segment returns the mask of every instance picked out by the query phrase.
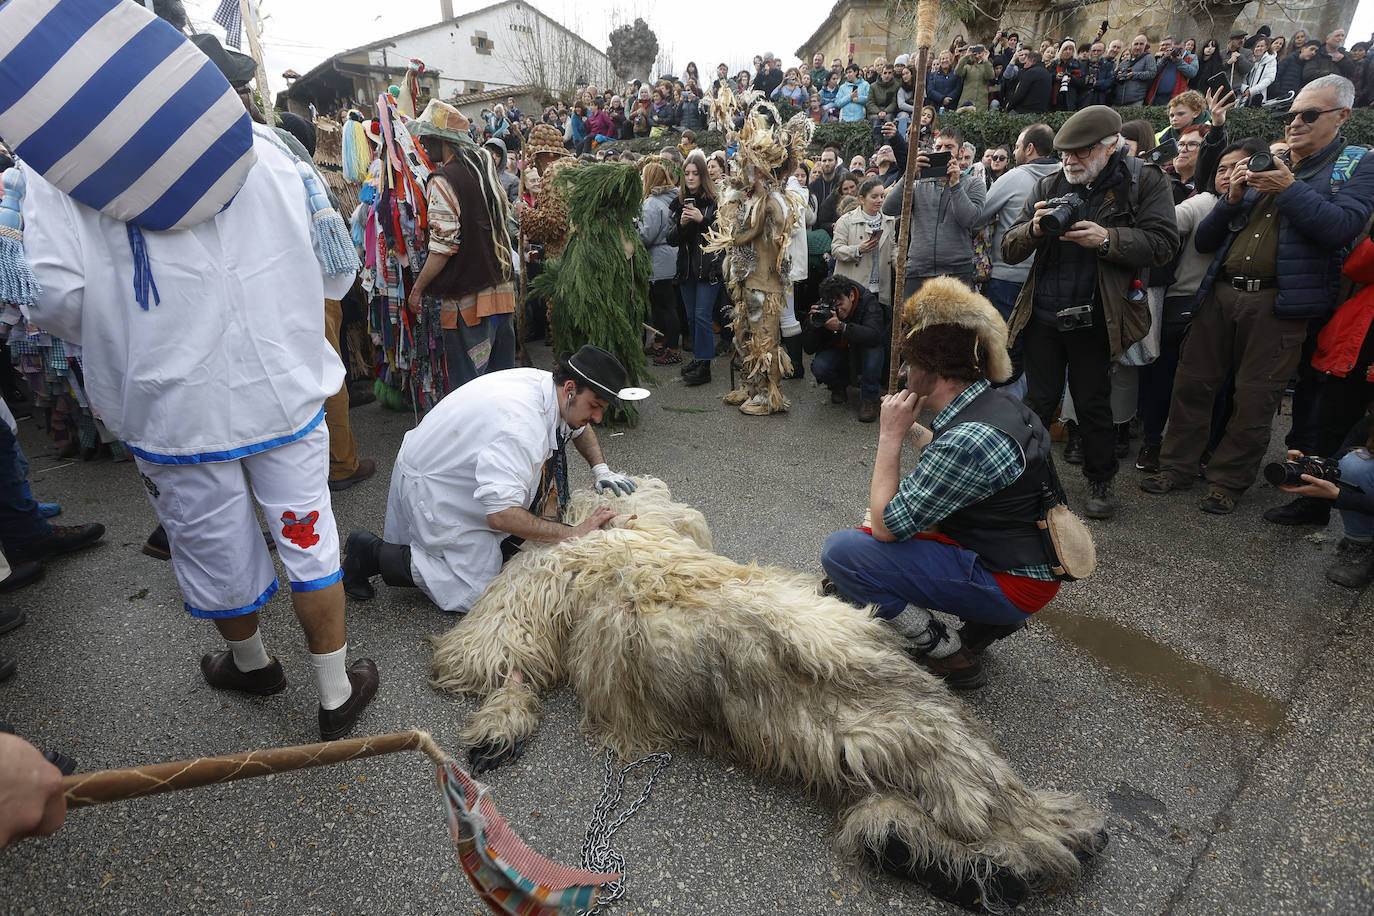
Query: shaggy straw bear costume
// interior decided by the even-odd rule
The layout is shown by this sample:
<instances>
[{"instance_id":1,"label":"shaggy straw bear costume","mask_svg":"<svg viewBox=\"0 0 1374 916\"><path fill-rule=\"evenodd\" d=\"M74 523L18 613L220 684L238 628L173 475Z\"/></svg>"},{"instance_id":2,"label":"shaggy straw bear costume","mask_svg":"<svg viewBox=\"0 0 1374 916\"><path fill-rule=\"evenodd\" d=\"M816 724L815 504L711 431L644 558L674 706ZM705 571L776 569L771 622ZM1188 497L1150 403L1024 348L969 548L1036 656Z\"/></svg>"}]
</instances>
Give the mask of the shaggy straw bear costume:
<instances>
[{"instance_id":1,"label":"shaggy straw bear costume","mask_svg":"<svg viewBox=\"0 0 1374 916\"><path fill-rule=\"evenodd\" d=\"M606 500L626 526L523 552L508 563L463 621L434 641L434 685L486 698L461 735L475 749L516 749L538 728L541 693L568 678L584 707L586 726L624 758L675 747L690 747L786 783L803 785L839 809L837 847L851 861L868 860L956 901L994 911L1020 903L1032 886L1059 889L1080 875L1079 857L1100 852L1106 841L1103 815L1079 796L1026 787L973 718L942 684L906 657L899 636L867 610L818 594L815 580L785 569L737 564L714 553L702 514L672 500L663 483L644 477L633 495ZM585 491L570 500L568 522L583 520L601 499Z\"/></svg>"}]
</instances>

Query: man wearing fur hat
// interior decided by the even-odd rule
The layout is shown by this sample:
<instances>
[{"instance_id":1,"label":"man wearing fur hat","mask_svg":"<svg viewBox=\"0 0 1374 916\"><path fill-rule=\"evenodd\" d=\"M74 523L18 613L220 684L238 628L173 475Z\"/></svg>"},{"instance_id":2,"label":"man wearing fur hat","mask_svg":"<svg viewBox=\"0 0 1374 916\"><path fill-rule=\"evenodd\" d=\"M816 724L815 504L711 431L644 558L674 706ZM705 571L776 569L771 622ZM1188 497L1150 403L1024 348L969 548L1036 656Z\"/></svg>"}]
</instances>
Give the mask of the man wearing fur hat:
<instances>
[{"instance_id":1,"label":"man wearing fur hat","mask_svg":"<svg viewBox=\"0 0 1374 916\"><path fill-rule=\"evenodd\" d=\"M1015 397L990 385L1010 378L1006 323L987 300L953 277L930 279L904 306L904 319L912 328L901 350L907 389L882 401L878 447L870 490L871 531L850 528L830 535L822 552L822 565L838 593L854 602L876 605L877 613L911 641L917 660L955 689L973 689L986 683L980 655L992 641L1013 633L1055 596L1059 587L1036 522L1044 516L1047 494L1063 502L1045 428L1033 412ZM915 468L903 478L900 467L903 445L908 436L921 454ZM960 629L951 632L930 611L945 611L966 621ZM937 413L930 429L915 420L927 407Z\"/></svg>"},{"instance_id":2,"label":"man wearing fur hat","mask_svg":"<svg viewBox=\"0 0 1374 916\"><path fill-rule=\"evenodd\" d=\"M425 260L406 300L411 315L418 314L423 296L439 297L449 392L484 373L514 368L516 352L514 321L515 296L507 198L490 156L474 144L468 132L470 123L456 108L433 99L418 118L406 122L407 130L419 140L435 167L426 184L428 246Z\"/></svg>"},{"instance_id":3,"label":"man wearing fur hat","mask_svg":"<svg viewBox=\"0 0 1374 916\"><path fill-rule=\"evenodd\" d=\"M1026 402L1048 426L1062 397L1066 370L1083 440L1084 474L1091 486L1084 513L1091 518L1108 519L1117 511L1110 487L1118 469L1111 399L1111 364L1149 331L1151 316L1141 282L1144 269L1170 263L1179 245L1169 180L1162 170L1130 155L1120 134L1121 116L1106 106L1088 106L1067 120L1053 139L1064 166L1038 181L1002 241L1002 258L1011 265L1035 257L1009 321L1011 340L1021 342L1027 386Z\"/></svg>"}]
</instances>

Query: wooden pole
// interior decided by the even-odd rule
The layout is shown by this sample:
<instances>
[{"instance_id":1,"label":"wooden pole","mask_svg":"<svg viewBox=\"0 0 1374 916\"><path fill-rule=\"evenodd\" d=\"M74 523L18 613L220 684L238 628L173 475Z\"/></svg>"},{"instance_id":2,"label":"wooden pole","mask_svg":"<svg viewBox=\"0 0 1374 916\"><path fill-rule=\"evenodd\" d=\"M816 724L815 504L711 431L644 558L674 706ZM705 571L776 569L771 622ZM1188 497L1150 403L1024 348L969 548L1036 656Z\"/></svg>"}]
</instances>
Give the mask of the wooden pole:
<instances>
[{"instance_id":1,"label":"wooden pole","mask_svg":"<svg viewBox=\"0 0 1374 916\"><path fill-rule=\"evenodd\" d=\"M919 107L915 107L906 137L908 148L903 184L903 196L897 244L898 248L895 268L890 362L888 394L897 392L901 345L903 338L902 312L905 295L905 276L910 234L911 215L920 129ZM929 68L931 46L934 39L935 20L938 13L938 0L920 0L917 14L916 37L917 51L915 65L917 75L914 83L919 89L923 101L925 81Z\"/></svg>"},{"instance_id":2,"label":"wooden pole","mask_svg":"<svg viewBox=\"0 0 1374 916\"><path fill-rule=\"evenodd\" d=\"M407 750L422 750L437 763L444 762L444 755L427 732L413 731L311 744L258 750L235 754L76 774L64 778L63 784L67 807L76 808L299 769L325 765Z\"/></svg>"},{"instance_id":3,"label":"wooden pole","mask_svg":"<svg viewBox=\"0 0 1374 916\"><path fill-rule=\"evenodd\" d=\"M277 122L272 115L273 103L270 97L264 54L259 39L259 21L254 0L239 0L240 10L244 28L248 38L250 52L257 65L257 78L259 97L263 115L269 127Z\"/></svg>"}]
</instances>

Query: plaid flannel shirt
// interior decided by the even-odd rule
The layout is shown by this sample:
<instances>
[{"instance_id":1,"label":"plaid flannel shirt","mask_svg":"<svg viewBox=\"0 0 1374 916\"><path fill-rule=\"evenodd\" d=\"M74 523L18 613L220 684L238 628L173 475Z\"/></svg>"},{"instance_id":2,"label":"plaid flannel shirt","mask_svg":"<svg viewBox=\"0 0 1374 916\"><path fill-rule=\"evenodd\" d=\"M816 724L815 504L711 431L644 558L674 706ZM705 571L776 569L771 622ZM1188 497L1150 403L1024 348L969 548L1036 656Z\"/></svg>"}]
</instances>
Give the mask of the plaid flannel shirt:
<instances>
[{"instance_id":1,"label":"plaid flannel shirt","mask_svg":"<svg viewBox=\"0 0 1374 916\"><path fill-rule=\"evenodd\" d=\"M961 393L936 416L932 428L941 431L922 452L915 470L904 478L883 513L883 523L897 539L906 539L922 532L959 510L982 500L1014 482L1024 469L1020 449L1008 435L984 423L961 423L947 430L941 429L991 385L985 380L980 380ZM1007 570L1008 574L1050 581L1056 578L1046 564Z\"/></svg>"}]
</instances>

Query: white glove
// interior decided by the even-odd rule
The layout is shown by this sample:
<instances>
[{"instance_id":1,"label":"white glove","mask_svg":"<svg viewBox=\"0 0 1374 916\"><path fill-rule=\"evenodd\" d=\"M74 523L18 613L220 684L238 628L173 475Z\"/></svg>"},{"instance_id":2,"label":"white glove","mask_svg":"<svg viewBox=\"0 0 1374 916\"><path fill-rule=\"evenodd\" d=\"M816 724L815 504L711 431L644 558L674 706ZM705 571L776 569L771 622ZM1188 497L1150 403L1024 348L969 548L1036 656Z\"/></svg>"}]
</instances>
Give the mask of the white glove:
<instances>
[{"instance_id":1,"label":"white glove","mask_svg":"<svg viewBox=\"0 0 1374 916\"><path fill-rule=\"evenodd\" d=\"M635 491L636 485L633 480L626 476L612 472L605 462L592 467L592 472L596 480L595 491L602 494L607 488L617 495L627 496Z\"/></svg>"}]
</instances>

